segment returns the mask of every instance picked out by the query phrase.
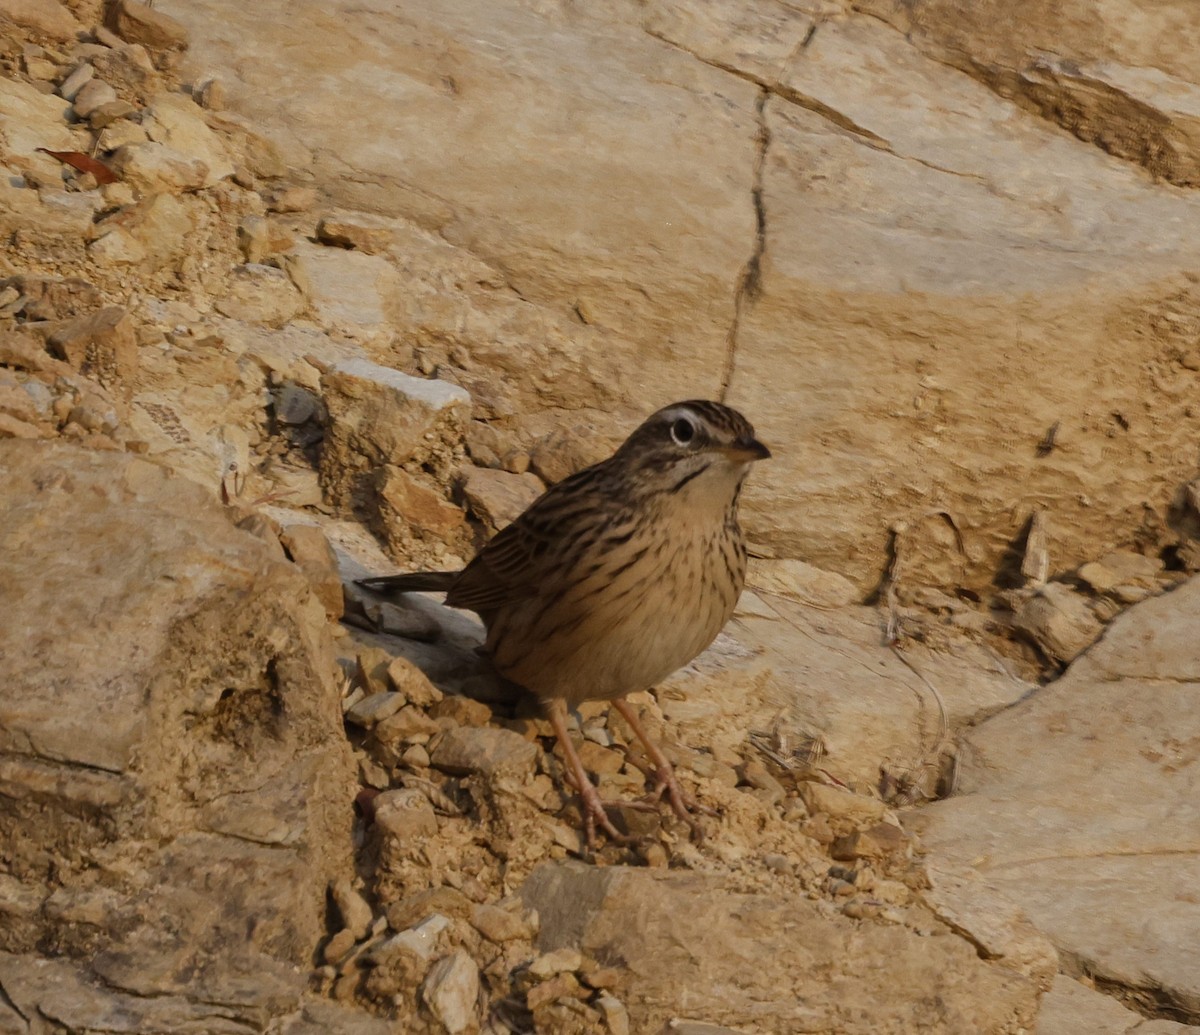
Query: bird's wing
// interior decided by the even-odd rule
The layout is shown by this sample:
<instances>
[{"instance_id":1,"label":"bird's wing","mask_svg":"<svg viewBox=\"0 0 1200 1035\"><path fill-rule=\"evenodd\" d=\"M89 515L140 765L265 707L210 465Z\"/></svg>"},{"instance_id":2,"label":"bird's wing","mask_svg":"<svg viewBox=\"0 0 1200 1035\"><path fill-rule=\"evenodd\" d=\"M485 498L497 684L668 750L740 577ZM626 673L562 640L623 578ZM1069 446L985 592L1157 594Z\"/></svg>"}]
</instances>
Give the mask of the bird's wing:
<instances>
[{"instance_id":1,"label":"bird's wing","mask_svg":"<svg viewBox=\"0 0 1200 1035\"><path fill-rule=\"evenodd\" d=\"M602 463L578 472L553 487L489 541L453 582L445 600L447 604L485 614L516 601L544 592L548 584L570 578L570 570L604 530L604 511L617 502L603 492L607 481Z\"/></svg>"}]
</instances>

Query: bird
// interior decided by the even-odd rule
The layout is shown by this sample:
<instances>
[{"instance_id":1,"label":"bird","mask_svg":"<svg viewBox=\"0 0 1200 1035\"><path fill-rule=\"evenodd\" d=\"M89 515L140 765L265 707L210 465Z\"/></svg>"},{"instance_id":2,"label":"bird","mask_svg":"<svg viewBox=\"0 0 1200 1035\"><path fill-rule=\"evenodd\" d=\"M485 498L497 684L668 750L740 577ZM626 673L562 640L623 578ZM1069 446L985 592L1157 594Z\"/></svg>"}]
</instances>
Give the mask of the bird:
<instances>
[{"instance_id":1,"label":"bird","mask_svg":"<svg viewBox=\"0 0 1200 1035\"><path fill-rule=\"evenodd\" d=\"M568 734L568 712L587 700L610 701L645 748L654 770L655 786L644 805L650 808L664 799L698 839L703 834L691 813L699 807L684 793L666 756L647 734L626 696L649 689L707 649L731 617L747 576L747 550L737 514L741 492L752 464L772 456L742 413L717 401L687 400L660 408L636 428L611 456L557 482L483 546L461 571L416 572L357 580L365 589L385 594L444 590L446 605L477 612L486 627L485 653L498 673L536 696L543 704L580 798L588 848L595 847L597 824L613 842L631 840L612 824L604 799L589 778Z\"/></svg>"}]
</instances>

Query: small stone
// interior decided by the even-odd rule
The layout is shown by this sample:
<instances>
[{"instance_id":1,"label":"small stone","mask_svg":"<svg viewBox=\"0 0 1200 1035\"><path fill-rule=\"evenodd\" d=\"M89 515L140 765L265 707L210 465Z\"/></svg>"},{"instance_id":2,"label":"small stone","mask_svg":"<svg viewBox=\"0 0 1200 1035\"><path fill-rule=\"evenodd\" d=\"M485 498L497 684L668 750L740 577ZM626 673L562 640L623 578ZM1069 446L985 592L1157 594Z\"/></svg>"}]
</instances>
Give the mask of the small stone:
<instances>
[{"instance_id":1,"label":"small stone","mask_svg":"<svg viewBox=\"0 0 1200 1035\"><path fill-rule=\"evenodd\" d=\"M261 263L269 255L270 239L269 224L263 216L251 214L244 217L240 222L237 233L238 244L246 263ZM278 404L275 411L278 417Z\"/></svg>"},{"instance_id":2,"label":"small stone","mask_svg":"<svg viewBox=\"0 0 1200 1035\"><path fill-rule=\"evenodd\" d=\"M471 913L470 922L482 936L497 944L523 939L528 940L532 939L536 933L536 925L530 921L537 915L531 911L523 912L490 903L475 905Z\"/></svg>"},{"instance_id":3,"label":"small stone","mask_svg":"<svg viewBox=\"0 0 1200 1035\"><path fill-rule=\"evenodd\" d=\"M264 196L267 210L271 212L284 213L295 213L308 211L316 202L317 194L315 188L287 185L270 188Z\"/></svg>"},{"instance_id":4,"label":"small stone","mask_svg":"<svg viewBox=\"0 0 1200 1035\"><path fill-rule=\"evenodd\" d=\"M467 472L462 488L463 494L472 512L489 527L497 530L505 526L521 514L535 500L543 494L544 486L538 477L528 474L518 475L505 471L486 468L471 467Z\"/></svg>"},{"instance_id":5,"label":"small stone","mask_svg":"<svg viewBox=\"0 0 1200 1035\"><path fill-rule=\"evenodd\" d=\"M843 788L821 783L808 782L801 785L800 794L810 813L819 813L834 818L851 820L856 822L881 821L887 814L889 808L881 801Z\"/></svg>"},{"instance_id":6,"label":"small stone","mask_svg":"<svg viewBox=\"0 0 1200 1035\"><path fill-rule=\"evenodd\" d=\"M102 130L118 120L126 118L136 111L133 105L121 99L117 99L91 107L87 115L89 126L94 130ZM122 186L129 194L129 199L124 204L132 203L133 199L132 188L127 184L120 183L103 185L103 187ZM112 204L111 192L106 190L104 194L105 200Z\"/></svg>"},{"instance_id":7,"label":"small stone","mask_svg":"<svg viewBox=\"0 0 1200 1035\"><path fill-rule=\"evenodd\" d=\"M222 110L226 105L226 91L220 80L214 78L206 81L197 89L193 91L193 98L199 105L209 110Z\"/></svg>"},{"instance_id":8,"label":"small stone","mask_svg":"<svg viewBox=\"0 0 1200 1035\"><path fill-rule=\"evenodd\" d=\"M530 964L528 969L530 974L536 978L543 980L561 972L574 972L580 969L582 962L582 956L578 950L564 947L538 956Z\"/></svg>"},{"instance_id":9,"label":"small stone","mask_svg":"<svg viewBox=\"0 0 1200 1035\"><path fill-rule=\"evenodd\" d=\"M421 708L430 708L442 700L444 695L414 663L403 657L396 657L387 665L387 678L396 691L404 696L409 703Z\"/></svg>"},{"instance_id":10,"label":"small stone","mask_svg":"<svg viewBox=\"0 0 1200 1035\"><path fill-rule=\"evenodd\" d=\"M400 758L400 763L410 769L424 769L430 767L430 757L424 745L414 744L404 750Z\"/></svg>"},{"instance_id":11,"label":"small stone","mask_svg":"<svg viewBox=\"0 0 1200 1035\"><path fill-rule=\"evenodd\" d=\"M146 141L125 144L117 148L108 163L117 174L137 186L145 193L164 193L175 194L198 190L205 186L210 172L207 164L160 143Z\"/></svg>"},{"instance_id":12,"label":"small stone","mask_svg":"<svg viewBox=\"0 0 1200 1035\"><path fill-rule=\"evenodd\" d=\"M280 540L288 556L306 575L315 595L325 607L326 613L331 620L336 621L341 618L344 607L344 596L335 553L323 531L315 525L292 524L285 527L281 533Z\"/></svg>"},{"instance_id":13,"label":"small stone","mask_svg":"<svg viewBox=\"0 0 1200 1035\"><path fill-rule=\"evenodd\" d=\"M769 804L773 804L783 800L786 795L786 791L780 782L769 772L764 764L758 758L752 758L740 767L740 776L743 781L759 791L766 792L762 799Z\"/></svg>"},{"instance_id":14,"label":"small stone","mask_svg":"<svg viewBox=\"0 0 1200 1035\"><path fill-rule=\"evenodd\" d=\"M409 952L423 960L431 958L437 946L438 936L449 927L451 922L448 917L439 913L428 916L419 923L400 932L385 942L371 954L374 958L382 959L399 949Z\"/></svg>"},{"instance_id":15,"label":"small stone","mask_svg":"<svg viewBox=\"0 0 1200 1035\"><path fill-rule=\"evenodd\" d=\"M457 695L449 695L429 708L429 714L434 718L451 718L458 726L479 727L485 726L492 718L492 709L485 703Z\"/></svg>"},{"instance_id":16,"label":"small stone","mask_svg":"<svg viewBox=\"0 0 1200 1035\"><path fill-rule=\"evenodd\" d=\"M369 933L373 919L373 911L367 902L345 877L333 882L330 889L336 907L344 928L352 933L355 941L362 940Z\"/></svg>"},{"instance_id":17,"label":"small stone","mask_svg":"<svg viewBox=\"0 0 1200 1035\"><path fill-rule=\"evenodd\" d=\"M83 87L91 81L96 73L92 64L84 63L71 72L59 87L58 92L63 98L69 101L73 101Z\"/></svg>"},{"instance_id":18,"label":"small stone","mask_svg":"<svg viewBox=\"0 0 1200 1035\"><path fill-rule=\"evenodd\" d=\"M398 712L406 703L403 694L391 692L383 692L368 695L344 713L346 721L363 728L369 729Z\"/></svg>"},{"instance_id":19,"label":"small stone","mask_svg":"<svg viewBox=\"0 0 1200 1035\"><path fill-rule=\"evenodd\" d=\"M174 18L134 0L110 0L105 11L105 27L127 42L139 43L156 50L185 50L188 45L188 36L186 28Z\"/></svg>"},{"instance_id":20,"label":"small stone","mask_svg":"<svg viewBox=\"0 0 1200 1035\"><path fill-rule=\"evenodd\" d=\"M421 988L421 997L430 1010L451 1035L474 1029L477 1025L476 1008L479 991L479 970L471 957L464 951L459 950L437 961L430 970Z\"/></svg>"},{"instance_id":21,"label":"small stone","mask_svg":"<svg viewBox=\"0 0 1200 1035\"><path fill-rule=\"evenodd\" d=\"M668 852L662 844L656 841L651 841L642 846L641 855L646 865L650 868L665 868L669 866L670 858Z\"/></svg>"},{"instance_id":22,"label":"small stone","mask_svg":"<svg viewBox=\"0 0 1200 1035\"><path fill-rule=\"evenodd\" d=\"M438 828L436 815L427 797L420 791L408 787L380 793L374 800L374 825L378 831L405 844L411 843L436 835Z\"/></svg>"},{"instance_id":23,"label":"small stone","mask_svg":"<svg viewBox=\"0 0 1200 1035\"><path fill-rule=\"evenodd\" d=\"M102 106L116 103L118 99L116 92L108 83L98 79L91 79L77 94L73 103L73 108L77 116L82 119L89 119L94 111Z\"/></svg>"},{"instance_id":24,"label":"small stone","mask_svg":"<svg viewBox=\"0 0 1200 1035\"><path fill-rule=\"evenodd\" d=\"M1098 638L1103 628L1083 596L1062 583L1050 582L1038 588L1034 593L1017 605L1014 614L1014 625L1029 636L1046 655L1058 662L1067 663L1073 660Z\"/></svg>"},{"instance_id":25,"label":"small stone","mask_svg":"<svg viewBox=\"0 0 1200 1035\"><path fill-rule=\"evenodd\" d=\"M422 538L445 539L461 527L466 519L463 511L444 497L440 491L403 468L386 465L380 471L378 486L381 508L386 508L385 517L398 526L408 528Z\"/></svg>"},{"instance_id":26,"label":"small stone","mask_svg":"<svg viewBox=\"0 0 1200 1035\"><path fill-rule=\"evenodd\" d=\"M505 729L458 727L445 732L431 755L432 764L443 771L453 774L477 773L490 778L509 773L525 780L533 776L537 764L538 748L517 734Z\"/></svg>"},{"instance_id":27,"label":"small stone","mask_svg":"<svg viewBox=\"0 0 1200 1035\"><path fill-rule=\"evenodd\" d=\"M906 848L909 839L901 828L892 823L881 822L863 831L858 831L835 839L831 846L830 853L833 859L848 861L859 859L878 859L902 851Z\"/></svg>"},{"instance_id":28,"label":"small stone","mask_svg":"<svg viewBox=\"0 0 1200 1035\"><path fill-rule=\"evenodd\" d=\"M624 1005L615 997L610 994L606 993L596 997L594 1004L602 1013L610 1035L630 1035L630 1025L628 1013Z\"/></svg>"},{"instance_id":29,"label":"small stone","mask_svg":"<svg viewBox=\"0 0 1200 1035\"><path fill-rule=\"evenodd\" d=\"M146 257L145 248L133 236L123 229L116 228L91 243L88 247L88 253L99 265L112 266L135 265L142 262Z\"/></svg>"},{"instance_id":30,"label":"small stone","mask_svg":"<svg viewBox=\"0 0 1200 1035\"><path fill-rule=\"evenodd\" d=\"M538 1011L541 1006L564 999L573 999L578 998L581 988L578 980L573 973L565 972L556 975L536 985L527 992L527 1006L532 1011Z\"/></svg>"},{"instance_id":31,"label":"small stone","mask_svg":"<svg viewBox=\"0 0 1200 1035\"><path fill-rule=\"evenodd\" d=\"M373 730L372 740L381 746L393 749L399 759L400 743L420 734L431 735L440 731L440 726L420 708L412 705L406 705L394 714L378 723Z\"/></svg>"},{"instance_id":32,"label":"small stone","mask_svg":"<svg viewBox=\"0 0 1200 1035\"><path fill-rule=\"evenodd\" d=\"M322 950L322 958L329 964L335 965L355 946L357 939L349 929L341 929L331 937Z\"/></svg>"},{"instance_id":33,"label":"small stone","mask_svg":"<svg viewBox=\"0 0 1200 1035\"><path fill-rule=\"evenodd\" d=\"M121 306L111 306L75 319L49 337L48 345L52 353L86 376L95 377L104 387L119 388L127 397L132 389L132 381L138 369L138 350L134 324L127 311Z\"/></svg>"},{"instance_id":34,"label":"small stone","mask_svg":"<svg viewBox=\"0 0 1200 1035\"><path fill-rule=\"evenodd\" d=\"M622 752L603 747L586 738L578 746L577 750L585 769L589 772L597 775L618 773L625 764L625 757Z\"/></svg>"},{"instance_id":35,"label":"small stone","mask_svg":"<svg viewBox=\"0 0 1200 1035\"><path fill-rule=\"evenodd\" d=\"M391 785L390 773L385 768L364 757L358 760L360 784L378 790L388 790Z\"/></svg>"},{"instance_id":36,"label":"small stone","mask_svg":"<svg viewBox=\"0 0 1200 1035\"><path fill-rule=\"evenodd\" d=\"M33 439L50 437L51 433L48 429L44 430L31 423L21 420L6 413L0 413L0 438Z\"/></svg>"},{"instance_id":37,"label":"small stone","mask_svg":"<svg viewBox=\"0 0 1200 1035\"><path fill-rule=\"evenodd\" d=\"M409 895L389 906L387 910L388 922L393 929L402 931L431 916L440 915L453 919L467 921L474 907L473 903L456 887L440 886Z\"/></svg>"},{"instance_id":38,"label":"small stone","mask_svg":"<svg viewBox=\"0 0 1200 1035\"><path fill-rule=\"evenodd\" d=\"M345 218L325 217L318 222L316 234L321 243L337 247L360 250L368 254L377 254L386 252L391 243L394 234L391 228L383 225L371 226L362 218L351 220Z\"/></svg>"}]
</instances>

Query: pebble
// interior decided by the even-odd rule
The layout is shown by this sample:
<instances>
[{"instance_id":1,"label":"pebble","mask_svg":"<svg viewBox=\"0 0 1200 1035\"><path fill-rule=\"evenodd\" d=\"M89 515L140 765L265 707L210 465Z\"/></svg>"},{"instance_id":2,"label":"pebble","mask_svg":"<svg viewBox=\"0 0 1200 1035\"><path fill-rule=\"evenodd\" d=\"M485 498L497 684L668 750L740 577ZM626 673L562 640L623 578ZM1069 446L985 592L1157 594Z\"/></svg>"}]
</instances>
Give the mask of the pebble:
<instances>
[{"instance_id":1,"label":"pebble","mask_svg":"<svg viewBox=\"0 0 1200 1035\"><path fill-rule=\"evenodd\" d=\"M95 130L103 130L119 119L124 119L133 114L137 109L127 101L116 99L91 108L88 113L88 121L91 128ZM121 186L129 195L129 201L124 203L132 203L132 187L127 184L108 184L104 187L111 188ZM105 200L113 204L112 190L106 190L104 194Z\"/></svg>"},{"instance_id":2,"label":"pebble","mask_svg":"<svg viewBox=\"0 0 1200 1035\"><path fill-rule=\"evenodd\" d=\"M742 764L740 773L741 779L761 793L756 795L768 805L774 804L783 800L786 795L786 791L780 782L769 772L764 764L755 757Z\"/></svg>"},{"instance_id":3,"label":"pebble","mask_svg":"<svg viewBox=\"0 0 1200 1035\"><path fill-rule=\"evenodd\" d=\"M861 822L882 820L888 813L888 807L880 800L856 793L844 788L822 783L808 782L801 785L800 794L810 813L821 813L834 818L842 818Z\"/></svg>"},{"instance_id":4,"label":"pebble","mask_svg":"<svg viewBox=\"0 0 1200 1035\"><path fill-rule=\"evenodd\" d=\"M832 858L845 861L859 859L877 859L902 851L908 844L908 837L901 828L892 823L880 822L865 830L855 832L835 839L830 850Z\"/></svg>"},{"instance_id":5,"label":"pebble","mask_svg":"<svg viewBox=\"0 0 1200 1035\"><path fill-rule=\"evenodd\" d=\"M444 695L414 663L403 657L396 657L387 665L387 678L396 691L404 695L409 703L427 709L442 700Z\"/></svg>"},{"instance_id":6,"label":"pebble","mask_svg":"<svg viewBox=\"0 0 1200 1035\"><path fill-rule=\"evenodd\" d=\"M610 1035L630 1035L630 1023L628 1013L623 1003L612 995L605 993L596 998L593 1005L601 1011Z\"/></svg>"},{"instance_id":7,"label":"pebble","mask_svg":"<svg viewBox=\"0 0 1200 1035\"><path fill-rule=\"evenodd\" d=\"M562 999L570 999L577 998L581 990L579 982L573 973L562 972L536 985L527 992L526 1002L529 1009L533 1011L546 1004Z\"/></svg>"},{"instance_id":8,"label":"pebble","mask_svg":"<svg viewBox=\"0 0 1200 1035\"><path fill-rule=\"evenodd\" d=\"M350 930L343 928L331 937L322 950L322 956L326 963L336 965L354 946L357 940Z\"/></svg>"},{"instance_id":9,"label":"pebble","mask_svg":"<svg viewBox=\"0 0 1200 1035\"><path fill-rule=\"evenodd\" d=\"M431 755L432 764L443 771L456 775L475 773L491 778L504 774L512 774L527 780L534 775L539 751L536 746L510 730L494 728L457 727L446 731Z\"/></svg>"},{"instance_id":10,"label":"pebble","mask_svg":"<svg viewBox=\"0 0 1200 1035\"><path fill-rule=\"evenodd\" d=\"M401 764L410 769L424 769L429 767L431 762L429 754L424 745L414 744L404 750L400 759Z\"/></svg>"},{"instance_id":11,"label":"pebble","mask_svg":"<svg viewBox=\"0 0 1200 1035\"><path fill-rule=\"evenodd\" d=\"M381 958L397 950L404 950L412 953L422 960L428 960L436 949L439 934L450 926L451 921L447 916L436 913L427 917L419 923L395 935L381 944L372 955L376 958Z\"/></svg>"},{"instance_id":12,"label":"pebble","mask_svg":"<svg viewBox=\"0 0 1200 1035\"><path fill-rule=\"evenodd\" d=\"M467 472L462 487L463 495L473 514L491 528L498 529L508 524L518 516L544 492L544 485L536 476L486 468L470 467Z\"/></svg>"},{"instance_id":13,"label":"pebble","mask_svg":"<svg viewBox=\"0 0 1200 1035\"><path fill-rule=\"evenodd\" d=\"M382 833L406 844L436 835L438 828L436 814L426 795L417 789L402 788L381 793L374 799L374 827Z\"/></svg>"},{"instance_id":14,"label":"pebble","mask_svg":"<svg viewBox=\"0 0 1200 1035\"><path fill-rule=\"evenodd\" d=\"M80 65L72 72L66 78L59 87L58 92L63 98L72 102L84 85L91 81L95 73L94 67L90 64L85 63Z\"/></svg>"},{"instance_id":15,"label":"pebble","mask_svg":"<svg viewBox=\"0 0 1200 1035\"><path fill-rule=\"evenodd\" d=\"M523 939L531 939L536 933L536 923L537 915L535 911L522 912L496 904L482 903L473 909L470 918L471 925L484 937L497 944Z\"/></svg>"},{"instance_id":16,"label":"pebble","mask_svg":"<svg viewBox=\"0 0 1200 1035\"><path fill-rule=\"evenodd\" d=\"M355 941L361 940L370 932L374 912L361 894L355 890L348 879L340 878L331 884L330 891L344 928L352 934Z\"/></svg>"},{"instance_id":17,"label":"pebble","mask_svg":"<svg viewBox=\"0 0 1200 1035\"><path fill-rule=\"evenodd\" d=\"M619 773L625 764L625 757L623 753L600 745L590 740L584 740L578 746L578 754L584 766L589 772L597 775Z\"/></svg>"},{"instance_id":18,"label":"pebble","mask_svg":"<svg viewBox=\"0 0 1200 1035\"><path fill-rule=\"evenodd\" d=\"M114 89L107 83L98 79L91 79L77 94L73 103L73 109L78 117L90 119L91 114L103 106L116 103L119 99ZM133 106L128 106L131 111Z\"/></svg>"},{"instance_id":19,"label":"pebble","mask_svg":"<svg viewBox=\"0 0 1200 1035\"><path fill-rule=\"evenodd\" d=\"M406 703L404 695L394 692L383 692L372 694L364 698L343 713L347 721L357 726L370 729L399 712Z\"/></svg>"},{"instance_id":20,"label":"pebble","mask_svg":"<svg viewBox=\"0 0 1200 1035\"><path fill-rule=\"evenodd\" d=\"M479 992L479 971L473 959L463 950L458 950L436 962L427 975L421 989L421 996L426 1005L451 1035L476 1028L476 1004Z\"/></svg>"},{"instance_id":21,"label":"pebble","mask_svg":"<svg viewBox=\"0 0 1200 1035\"><path fill-rule=\"evenodd\" d=\"M485 703L458 695L449 695L431 706L428 713L435 718L451 718L458 726L483 727L492 719L492 709Z\"/></svg>"},{"instance_id":22,"label":"pebble","mask_svg":"<svg viewBox=\"0 0 1200 1035\"><path fill-rule=\"evenodd\" d=\"M539 979L545 979L562 972L573 972L579 970L583 962L581 953L575 949L565 947L537 956L530 964L528 970L531 975Z\"/></svg>"}]
</instances>

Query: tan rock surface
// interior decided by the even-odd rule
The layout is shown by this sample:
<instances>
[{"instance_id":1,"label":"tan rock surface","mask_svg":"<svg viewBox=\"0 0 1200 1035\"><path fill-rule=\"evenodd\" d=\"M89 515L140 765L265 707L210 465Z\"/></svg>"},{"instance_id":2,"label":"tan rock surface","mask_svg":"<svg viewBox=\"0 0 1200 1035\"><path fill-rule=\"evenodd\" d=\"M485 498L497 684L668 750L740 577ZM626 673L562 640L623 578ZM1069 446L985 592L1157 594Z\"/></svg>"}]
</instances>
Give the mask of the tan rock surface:
<instances>
[{"instance_id":1,"label":"tan rock surface","mask_svg":"<svg viewBox=\"0 0 1200 1035\"><path fill-rule=\"evenodd\" d=\"M912 817L936 865L964 872L977 871L989 886L1020 906L1056 947L1068 970L1118 988L1153 1014L1200 1024L1200 990L1191 947L1200 936L1200 873L1189 861L1198 850L1200 779L1193 746L1198 740L1193 690L1200 677L1200 643L1195 634L1200 598L1200 581L1192 580L1176 591L1142 603L1113 622L1104 637L1058 680L986 722L967 738L960 775L961 793Z\"/></svg>"},{"instance_id":2,"label":"tan rock surface","mask_svg":"<svg viewBox=\"0 0 1200 1035\"><path fill-rule=\"evenodd\" d=\"M337 739L333 663L322 609L295 568L273 561L256 539L235 529L201 489L144 460L58 444L0 443L4 509L0 575L6 688L0 714L0 827L6 845L6 880L28 890L5 925L4 950L21 952L53 942L65 955L85 957L110 987L143 996L193 996L221 1006L226 1016L270 1016L295 1001L305 984L294 967L305 963L322 926L325 882L347 864L348 759Z\"/></svg>"}]
</instances>

